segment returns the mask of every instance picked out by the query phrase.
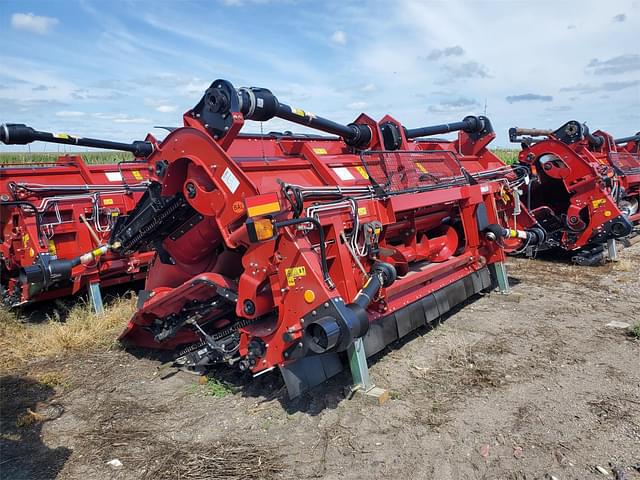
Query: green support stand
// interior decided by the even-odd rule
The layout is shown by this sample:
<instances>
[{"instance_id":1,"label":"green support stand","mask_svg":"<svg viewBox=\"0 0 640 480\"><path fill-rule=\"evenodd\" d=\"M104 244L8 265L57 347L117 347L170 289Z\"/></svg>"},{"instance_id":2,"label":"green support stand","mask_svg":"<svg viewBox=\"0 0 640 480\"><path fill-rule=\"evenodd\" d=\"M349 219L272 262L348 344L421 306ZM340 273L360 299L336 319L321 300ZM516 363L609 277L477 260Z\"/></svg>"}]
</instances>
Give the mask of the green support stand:
<instances>
[{"instance_id":1,"label":"green support stand","mask_svg":"<svg viewBox=\"0 0 640 480\"><path fill-rule=\"evenodd\" d=\"M619 260L618 259L617 248L616 240L614 239L608 239L607 241L607 245L609 260L614 262Z\"/></svg>"},{"instance_id":2,"label":"green support stand","mask_svg":"<svg viewBox=\"0 0 640 480\"><path fill-rule=\"evenodd\" d=\"M104 313L103 303L99 283L95 282L96 283L89 283L88 288L87 286L90 302L94 310L98 314Z\"/></svg>"},{"instance_id":3,"label":"green support stand","mask_svg":"<svg viewBox=\"0 0 640 480\"><path fill-rule=\"evenodd\" d=\"M389 397L388 392L382 388L376 387L374 383L370 379L363 339L358 337L353 344L348 349L349 364L353 380L353 384L352 391L364 395L365 399L370 400L379 405L384 404Z\"/></svg>"},{"instance_id":4,"label":"green support stand","mask_svg":"<svg viewBox=\"0 0 640 480\"><path fill-rule=\"evenodd\" d=\"M492 274L497 281L500 293L505 294L510 294L510 289L506 267L504 262L498 262L490 265L490 270Z\"/></svg>"}]
</instances>

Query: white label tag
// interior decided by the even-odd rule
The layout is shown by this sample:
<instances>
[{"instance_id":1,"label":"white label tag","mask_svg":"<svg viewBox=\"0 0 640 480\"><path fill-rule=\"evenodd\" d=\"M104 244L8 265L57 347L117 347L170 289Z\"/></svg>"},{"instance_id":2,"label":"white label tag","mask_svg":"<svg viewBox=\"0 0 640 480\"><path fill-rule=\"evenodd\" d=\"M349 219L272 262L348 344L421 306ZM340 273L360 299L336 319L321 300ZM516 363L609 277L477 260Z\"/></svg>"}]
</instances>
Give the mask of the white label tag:
<instances>
[{"instance_id":1,"label":"white label tag","mask_svg":"<svg viewBox=\"0 0 640 480\"><path fill-rule=\"evenodd\" d=\"M485 193L489 192L489 187L487 186L481 186L481 193Z\"/></svg>"},{"instance_id":2,"label":"white label tag","mask_svg":"<svg viewBox=\"0 0 640 480\"><path fill-rule=\"evenodd\" d=\"M236 176L233 174L229 168L226 168L221 178L230 191L231 193L235 193L240 183Z\"/></svg>"},{"instance_id":3,"label":"white label tag","mask_svg":"<svg viewBox=\"0 0 640 480\"><path fill-rule=\"evenodd\" d=\"M334 170L334 171L338 176L341 180L355 180L355 178L351 173L346 167L337 167L332 169Z\"/></svg>"},{"instance_id":4,"label":"white label tag","mask_svg":"<svg viewBox=\"0 0 640 480\"><path fill-rule=\"evenodd\" d=\"M259 108L263 108L264 102L263 98L257 98L257 102L256 100L257 105Z\"/></svg>"},{"instance_id":5,"label":"white label tag","mask_svg":"<svg viewBox=\"0 0 640 480\"><path fill-rule=\"evenodd\" d=\"M122 181L123 179L120 173L118 172L105 172L105 174L107 178L110 182L113 182Z\"/></svg>"}]
</instances>

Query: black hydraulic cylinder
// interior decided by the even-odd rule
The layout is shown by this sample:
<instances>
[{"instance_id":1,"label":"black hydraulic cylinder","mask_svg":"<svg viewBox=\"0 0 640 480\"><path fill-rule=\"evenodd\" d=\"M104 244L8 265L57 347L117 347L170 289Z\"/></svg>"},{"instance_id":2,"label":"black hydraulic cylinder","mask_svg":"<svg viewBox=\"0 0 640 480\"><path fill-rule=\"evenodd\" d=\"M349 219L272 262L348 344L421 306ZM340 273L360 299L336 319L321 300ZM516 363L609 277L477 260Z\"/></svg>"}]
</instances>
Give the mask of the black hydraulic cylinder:
<instances>
[{"instance_id":1,"label":"black hydraulic cylinder","mask_svg":"<svg viewBox=\"0 0 640 480\"><path fill-rule=\"evenodd\" d=\"M640 140L640 131L636 134L631 136L614 139L614 143L617 144L624 144L630 142L639 142Z\"/></svg>"},{"instance_id":2,"label":"black hydraulic cylinder","mask_svg":"<svg viewBox=\"0 0 640 480\"><path fill-rule=\"evenodd\" d=\"M473 116L467 116L462 121L453 123L429 126L418 128L405 130L405 134L408 139L427 136L437 135L462 130L468 133L474 133L482 131L484 127L484 122L480 118Z\"/></svg>"},{"instance_id":3,"label":"black hydraulic cylinder","mask_svg":"<svg viewBox=\"0 0 640 480\"><path fill-rule=\"evenodd\" d=\"M65 134L55 134L48 132L38 131L24 124L7 124L0 125L0 142L9 145L25 145L37 141L41 141L51 143L82 146L103 149L123 151L131 152L135 157L148 157L155 150L152 143L144 141L135 141L130 144L97 139L78 137Z\"/></svg>"}]
</instances>

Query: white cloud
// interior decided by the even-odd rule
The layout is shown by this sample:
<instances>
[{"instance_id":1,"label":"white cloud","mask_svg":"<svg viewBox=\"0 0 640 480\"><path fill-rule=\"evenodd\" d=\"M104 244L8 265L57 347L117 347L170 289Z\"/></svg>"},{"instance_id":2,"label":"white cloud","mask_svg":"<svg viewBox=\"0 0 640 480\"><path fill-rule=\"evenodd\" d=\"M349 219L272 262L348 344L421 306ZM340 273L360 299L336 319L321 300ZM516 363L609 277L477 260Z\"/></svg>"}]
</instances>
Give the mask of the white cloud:
<instances>
[{"instance_id":1,"label":"white cloud","mask_svg":"<svg viewBox=\"0 0 640 480\"><path fill-rule=\"evenodd\" d=\"M353 102L347 105L348 108L359 110L359 109L363 109L368 107L368 103L367 102L357 101L355 102Z\"/></svg>"},{"instance_id":2,"label":"white cloud","mask_svg":"<svg viewBox=\"0 0 640 480\"><path fill-rule=\"evenodd\" d=\"M156 107L157 112L166 113L174 112L177 108L176 106L170 105L160 105Z\"/></svg>"},{"instance_id":3,"label":"white cloud","mask_svg":"<svg viewBox=\"0 0 640 480\"><path fill-rule=\"evenodd\" d=\"M53 17L39 16L35 15L32 13L14 13L11 18L11 24L14 29L26 31L42 35L49 33L55 26L59 24L59 20Z\"/></svg>"},{"instance_id":4,"label":"white cloud","mask_svg":"<svg viewBox=\"0 0 640 480\"><path fill-rule=\"evenodd\" d=\"M107 120L111 121L115 123L126 124L146 124L153 123L148 119L139 117L135 117L125 114L118 113L118 114L107 113L103 113L99 112L92 115L96 118L103 120Z\"/></svg>"},{"instance_id":5,"label":"white cloud","mask_svg":"<svg viewBox=\"0 0 640 480\"><path fill-rule=\"evenodd\" d=\"M85 112L78 111L74 111L62 110L64 111L59 111L55 113L56 116L61 117L80 117L85 115Z\"/></svg>"},{"instance_id":6,"label":"white cloud","mask_svg":"<svg viewBox=\"0 0 640 480\"><path fill-rule=\"evenodd\" d=\"M376 90L376 85L372 83L371 83L364 85L361 90L364 92L372 92Z\"/></svg>"},{"instance_id":7,"label":"white cloud","mask_svg":"<svg viewBox=\"0 0 640 480\"><path fill-rule=\"evenodd\" d=\"M345 32L340 30L334 32L330 38L333 43L341 45L345 45L347 42L347 37Z\"/></svg>"}]
</instances>

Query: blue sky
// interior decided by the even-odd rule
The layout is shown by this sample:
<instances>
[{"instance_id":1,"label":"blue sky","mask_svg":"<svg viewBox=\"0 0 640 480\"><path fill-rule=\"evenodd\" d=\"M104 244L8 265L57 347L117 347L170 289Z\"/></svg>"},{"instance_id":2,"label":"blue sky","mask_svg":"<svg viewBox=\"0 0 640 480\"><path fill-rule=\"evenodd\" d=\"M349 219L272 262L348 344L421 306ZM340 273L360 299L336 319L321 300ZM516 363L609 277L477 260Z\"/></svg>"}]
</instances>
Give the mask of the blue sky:
<instances>
[{"instance_id":1,"label":"blue sky","mask_svg":"<svg viewBox=\"0 0 640 480\"><path fill-rule=\"evenodd\" d=\"M125 141L143 138L148 131L163 136L153 125L181 125L181 114L194 106L208 85L217 78L229 79L235 86L257 86L271 89L283 102L347 124L363 111L377 119L389 113L410 128L458 120L468 114L482 114L485 106L498 134L495 146L508 146L507 129L512 126L550 128L574 118L622 137L640 130L640 0L534 1L324 1L229 0L213 1L58 1L0 0L0 122L27 123L39 129ZM264 131L298 128L277 120L263 124ZM244 129L258 131L261 125L250 123ZM13 145L3 150L21 150Z\"/></svg>"}]
</instances>

